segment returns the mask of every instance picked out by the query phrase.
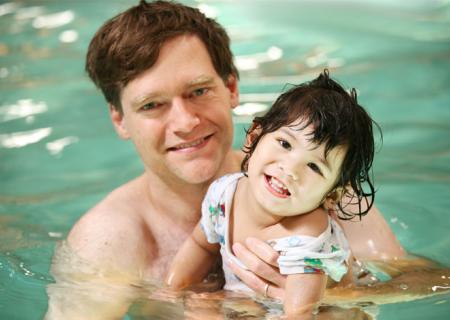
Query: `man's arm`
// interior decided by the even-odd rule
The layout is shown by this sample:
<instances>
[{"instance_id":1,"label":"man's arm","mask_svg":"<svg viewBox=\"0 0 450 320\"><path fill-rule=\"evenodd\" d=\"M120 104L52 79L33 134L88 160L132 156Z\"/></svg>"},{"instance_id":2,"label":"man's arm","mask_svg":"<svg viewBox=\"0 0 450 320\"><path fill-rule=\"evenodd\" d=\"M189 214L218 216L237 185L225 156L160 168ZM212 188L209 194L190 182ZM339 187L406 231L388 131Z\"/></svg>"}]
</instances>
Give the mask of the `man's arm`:
<instances>
[{"instance_id":1,"label":"man's arm","mask_svg":"<svg viewBox=\"0 0 450 320\"><path fill-rule=\"evenodd\" d=\"M48 285L47 291L49 298L49 304L46 319L117 319L123 317L129 306L138 295L137 288L131 284L139 284L141 270L145 270L145 261L148 257L149 248L143 247L144 243L142 228L134 221L132 213L122 203L126 202L121 198L117 199L114 192L106 198L83 216L73 227L68 236L67 240L56 248L52 264L51 273L57 283ZM121 188L120 196L126 193Z\"/></svg>"},{"instance_id":2,"label":"man's arm","mask_svg":"<svg viewBox=\"0 0 450 320\"><path fill-rule=\"evenodd\" d=\"M359 220L360 219L355 218L349 221L336 219L342 227L351 247L352 252L356 259L363 260L391 260L405 257L406 253L388 224L378 209L373 205L369 212Z\"/></svg>"},{"instance_id":3,"label":"man's arm","mask_svg":"<svg viewBox=\"0 0 450 320\"><path fill-rule=\"evenodd\" d=\"M49 299L47 312L45 316L46 320L69 319L117 319L121 318L126 314L129 307L139 294L139 290L126 281L121 274L117 274L100 269L88 262L80 258L70 247L66 241L58 245L53 258L51 269L51 273L57 283L47 285L47 292Z\"/></svg>"},{"instance_id":4,"label":"man's arm","mask_svg":"<svg viewBox=\"0 0 450 320\"><path fill-rule=\"evenodd\" d=\"M193 232L184 243L173 260L166 280L167 285L174 289L181 289L200 282L205 278L215 262L220 248L219 244L209 244L199 222Z\"/></svg>"}]
</instances>

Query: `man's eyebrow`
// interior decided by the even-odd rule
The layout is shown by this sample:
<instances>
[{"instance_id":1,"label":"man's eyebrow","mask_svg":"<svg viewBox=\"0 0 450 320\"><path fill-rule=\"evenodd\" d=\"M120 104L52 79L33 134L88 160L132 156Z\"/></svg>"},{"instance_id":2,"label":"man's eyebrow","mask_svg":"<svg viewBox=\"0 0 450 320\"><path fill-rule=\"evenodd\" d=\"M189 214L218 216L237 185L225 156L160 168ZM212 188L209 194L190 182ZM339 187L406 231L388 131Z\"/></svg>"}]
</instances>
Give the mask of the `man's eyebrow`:
<instances>
[{"instance_id":1,"label":"man's eyebrow","mask_svg":"<svg viewBox=\"0 0 450 320\"><path fill-rule=\"evenodd\" d=\"M152 92L154 93L146 94L139 96L131 102L133 106L139 106L144 103L155 99L161 96L162 95L158 92Z\"/></svg>"},{"instance_id":2,"label":"man's eyebrow","mask_svg":"<svg viewBox=\"0 0 450 320\"><path fill-rule=\"evenodd\" d=\"M198 77L197 77L190 81L186 84L186 87L192 87L200 85L210 84L214 82L214 78L212 76L202 75Z\"/></svg>"}]
</instances>

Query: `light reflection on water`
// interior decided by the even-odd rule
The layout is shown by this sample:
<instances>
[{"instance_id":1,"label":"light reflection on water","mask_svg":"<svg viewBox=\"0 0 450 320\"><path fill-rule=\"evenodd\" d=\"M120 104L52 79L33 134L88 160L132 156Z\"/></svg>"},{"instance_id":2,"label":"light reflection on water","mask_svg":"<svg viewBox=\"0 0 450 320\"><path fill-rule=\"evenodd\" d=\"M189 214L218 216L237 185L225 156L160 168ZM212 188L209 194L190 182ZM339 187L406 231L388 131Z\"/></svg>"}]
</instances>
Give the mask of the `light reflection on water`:
<instances>
[{"instance_id":1,"label":"light reflection on water","mask_svg":"<svg viewBox=\"0 0 450 320\"><path fill-rule=\"evenodd\" d=\"M431 258L450 267L448 251L450 222L447 217L450 204L450 143L448 138L450 131L450 10L448 1L368 1L362 2L259 1L256 7L253 1L197 3L226 26L233 39L233 50L241 70L241 114L236 114L236 147L241 146L244 128L252 116L249 107L255 112L262 112L288 83L297 83L313 78L326 66L344 85L358 87L360 100L384 129L384 143L375 163L376 182L379 188L377 204L408 251ZM131 146L121 142L114 136L102 97L85 76L83 66L87 43L99 25L113 14L137 2L115 0L106 5L99 1L26 1L0 4L0 310L1 317L31 319L44 314L46 307L45 285L51 280L48 270L55 243L67 234L70 227L79 216L116 186L138 174L142 168ZM425 314L431 318L444 319L450 309L447 294L417 301L378 306L376 312L365 306L367 313L378 313L378 319L422 319ZM198 308L223 308L230 318L249 316L251 302L228 296L225 300L201 296L193 296L190 303ZM129 317L137 319L157 310L161 318L179 313L183 302L160 298L142 299L133 305ZM444 287L446 279L437 280L428 287ZM398 290L413 291L412 284L406 282ZM416 284L425 285L418 274Z\"/></svg>"}]
</instances>

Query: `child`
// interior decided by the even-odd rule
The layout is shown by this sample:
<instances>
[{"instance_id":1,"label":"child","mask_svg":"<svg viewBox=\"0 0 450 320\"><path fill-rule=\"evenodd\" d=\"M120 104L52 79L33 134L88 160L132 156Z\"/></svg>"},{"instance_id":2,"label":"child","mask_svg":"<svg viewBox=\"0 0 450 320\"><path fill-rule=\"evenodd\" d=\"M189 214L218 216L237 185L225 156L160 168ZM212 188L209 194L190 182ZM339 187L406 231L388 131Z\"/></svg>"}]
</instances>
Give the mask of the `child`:
<instances>
[{"instance_id":1,"label":"child","mask_svg":"<svg viewBox=\"0 0 450 320\"><path fill-rule=\"evenodd\" d=\"M368 212L373 202L374 189L369 175L374 153L374 141L372 131L372 120L365 110L357 103L355 89L349 94L337 83L330 78L327 69L317 79L294 87L280 96L265 116L256 117L248 133L245 149L246 155L242 164L242 172L224 176L212 183L203 201L201 220L175 257L166 282L173 288L182 288L202 280L220 252L224 260L230 259L239 264L231 249L232 243L241 242L250 236L266 240L280 255L278 260L280 273L287 275L284 308L288 316L311 316L311 311L323 295L328 276L337 282L346 274L350 251L342 230L328 212L338 207L343 219L351 219L355 214L347 213L341 197L350 190L357 202L368 201L357 214L361 216ZM226 284L224 288L231 290L250 290L224 266ZM363 182L370 188L368 194L363 189Z\"/></svg>"}]
</instances>

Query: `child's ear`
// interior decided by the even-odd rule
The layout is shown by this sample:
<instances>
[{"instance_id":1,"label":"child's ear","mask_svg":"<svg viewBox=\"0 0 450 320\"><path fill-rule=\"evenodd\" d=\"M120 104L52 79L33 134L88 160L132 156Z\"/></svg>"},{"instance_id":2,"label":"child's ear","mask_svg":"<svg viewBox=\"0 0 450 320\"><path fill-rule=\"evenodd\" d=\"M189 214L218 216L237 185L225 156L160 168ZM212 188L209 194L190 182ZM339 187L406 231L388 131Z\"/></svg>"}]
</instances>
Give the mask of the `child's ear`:
<instances>
[{"instance_id":1,"label":"child's ear","mask_svg":"<svg viewBox=\"0 0 450 320\"><path fill-rule=\"evenodd\" d=\"M327 195L323 204L326 210L334 210L339 202L340 202L342 198L345 193L345 188L343 187L338 187L333 190Z\"/></svg>"},{"instance_id":2,"label":"child's ear","mask_svg":"<svg viewBox=\"0 0 450 320\"><path fill-rule=\"evenodd\" d=\"M257 123L253 122L247 133L245 146L248 147L250 147L260 134L261 132L261 128Z\"/></svg>"}]
</instances>

